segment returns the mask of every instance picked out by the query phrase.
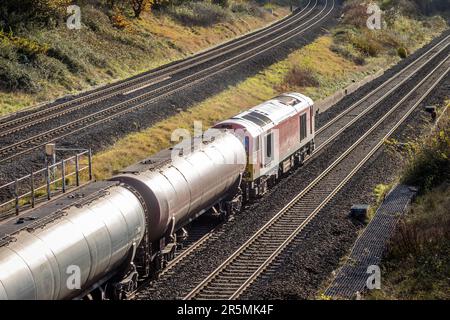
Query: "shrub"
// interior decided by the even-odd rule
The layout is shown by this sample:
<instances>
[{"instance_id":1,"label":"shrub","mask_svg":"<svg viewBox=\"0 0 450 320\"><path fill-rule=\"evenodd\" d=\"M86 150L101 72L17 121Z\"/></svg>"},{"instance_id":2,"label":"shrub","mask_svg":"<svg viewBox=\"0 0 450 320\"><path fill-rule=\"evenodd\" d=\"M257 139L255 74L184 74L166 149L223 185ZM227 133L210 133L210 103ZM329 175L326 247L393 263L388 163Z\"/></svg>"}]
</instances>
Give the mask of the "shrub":
<instances>
[{"instance_id":1,"label":"shrub","mask_svg":"<svg viewBox=\"0 0 450 320\"><path fill-rule=\"evenodd\" d=\"M420 141L416 143L411 144L412 151L409 156L408 162L405 171L404 183L418 186L422 193L446 181L450 181L450 127L447 125L450 123L450 119L448 117L443 123L443 128L436 132L429 141L425 142Z\"/></svg>"},{"instance_id":2,"label":"shrub","mask_svg":"<svg viewBox=\"0 0 450 320\"><path fill-rule=\"evenodd\" d=\"M176 19L185 25L189 25L208 26L221 22L227 21L230 19L230 15L228 11L217 5L205 2L190 2L185 4L175 7L169 9L169 13Z\"/></svg>"},{"instance_id":3,"label":"shrub","mask_svg":"<svg viewBox=\"0 0 450 320\"><path fill-rule=\"evenodd\" d=\"M11 91L18 90L28 93L34 93L38 91L39 87L30 74L19 64L15 62L0 58L0 89L7 91Z\"/></svg>"},{"instance_id":4,"label":"shrub","mask_svg":"<svg viewBox=\"0 0 450 320\"><path fill-rule=\"evenodd\" d=\"M15 0L2 0L0 4L0 21L6 22L5 27L14 29L20 25L28 25L35 22L48 25L55 25L57 21L63 18L66 14L66 9L72 2L72 0L23 0L19 1Z\"/></svg>"},{"instance_id":5,"label":"shrub","mask_svg":"<svg viewBox=\"0 0 450 320\"><path fill-rule=\"evenodd\" d=\"M220 6L225 8L229 6L229 1L227 0L211 0L212 3Z\"/></svg>"},{"instance_id":6,"label":"shrub","mask_svg":"<svg viewBox=\"0 0 450 320\"><path fill-rule=\"evenodd\" d=\"M24 55L29 59L33 59L37 54L47 54L49 48L47 44L42 45L39 43L30 39L16 36L14 36L12 32L6 33L0 30L0 46L14 47L19 54Z\"/></svg>"},{"instance_id":7,"label":"shrub","mask_svg":"<svg viewBox=\"0 0 450 320\"><path fill-rule=\"evenodd\" d=\"M130 26L130 23L120 11L116 10L112 16L111 17L112 26L118 29L125 29Z\"/></svg>"},{"instance_id":8,"label":"shrub","mask_svg":"<svg viewBox=\"0 0 450 320\"><path fill-rule=\"evenodd\" d=\"M243 2L239 1L241 2L233 2L230 7L230 9L233 13L250 15L259 17L263 17L265 13L265 11L260 7L250 2Z\"/></svg>"},{"instance_id":9,"label":"shrub","mask_svg":"<svg viewBox=\"0 0 450 320\"><path fill-rule=\"evenodd\" d=\"M376 41L369 33L364 33L362 34L357 34L350 36L350 40L353 46L359 51L366 56L376 57L382 50L382 48L381 44Z\"/></svg>"},{"instance_id":10,"label":"shrub","mask_svg":"<svg viewBox=\"0 0 450 320\"><path fill-rule=\"evenodd\" d=\"M358 27L366 27L366 23L368 16L367 12L367 8L365 5L358 2L349 2L344 5L343 12L344 16L343 19L343 23L345 24L352 25Z\"/></svg>"},{"instance_id":11,"label":"shrub","mask_svg":"<svg viewBox=\"0 0 450 320\"><path fill-rule=\"evenodd\" d=\"M76 57L73 52L70 52L70 48L67 48L61 44L59 45L49 49L48 54L48 56L56 59L60 61L67 66L70 71L74 73L78 73L86 70L85 65L78 59Z\"/></svg>"},{"instance_id":12,"label":"shrub","mask_svg":"<svg viewBox=\"0 0 450 320\"><path fill-rule=\"evenodd\" d=\"M44 55L38 55L35 61L34 66L39 74L41 79L45 79L50 81L59 82L65 82L69 77L69 73L66 66L61 62L57 60Z\"/></svg>"},{"instance_id":13,"label":"shrub","mask_svg":"<svg viewBox=\"0 0 450 320\"><path fill-rule=\"evenodd\" d=\"M444 184L423 196L413 205L410 213L402 217L398 225L396 233L390 241L384 264L384 269L386 288L389 288L394 299L450 299L448 288L448 275L450 271L450 215L448 215L448 209L450 205L450 186Z\"/></svg>"},{"instance_id":14,"label":"shrub","mask_svg":"<svg viewBox=\"0 0 450 320\"><path fill-rule=\"evenodd\" d=\"M353 61L355 64L360 65L364 65L366 62L364 58L358 55L356 55L351 52L346 48L345 47L333 44L330 49L334 52L343 57L346 59Z\"/></svg>"},{"instance_id":15,"label":"shrub","mask_svg":"<svg viewBox=\"0 0 450 320\"><path fill-rule=\"evenodd\" d=\"M294 66L288 73L285 78L284 83L290 86L307 87L315 87L319 86L319 83L314 76L311 70L307 69L303 69L298 66Z\"/></svg>"},{"instance_id":16,"label":"shrub","mask_svg":"<svg viewBox=\"0 0 450 320\"><path fill-rule=\"evenodd\" d=\"M401 47L397 49L397 53L399 56L399 57L403 59L407 57L408 56L408 52L406 48L405 47Z\"/></svg>"}]
</instances>

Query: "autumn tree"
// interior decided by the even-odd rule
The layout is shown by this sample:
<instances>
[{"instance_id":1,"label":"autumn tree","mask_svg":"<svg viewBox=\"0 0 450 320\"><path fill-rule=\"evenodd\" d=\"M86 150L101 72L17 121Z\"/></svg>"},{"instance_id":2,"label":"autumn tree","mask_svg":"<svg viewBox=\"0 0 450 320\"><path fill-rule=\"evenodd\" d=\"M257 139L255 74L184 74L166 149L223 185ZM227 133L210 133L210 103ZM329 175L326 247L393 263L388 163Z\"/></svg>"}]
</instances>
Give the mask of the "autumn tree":
<instances>
[{"instance_id":1,"label":"autumn tree","mask_svg":"<svg viewBox=\"0 0 450 320\"><path fill-rule=\"evenodd\" d=\"M150 9L154 1L155 0L131 0L131 6L133 10L135 17L138 18L140 17L141 13L145 11Z\"/></svg>"},{"instance_id":2,"label":"autumn tree","mask_svg":"<svg viewBox=\"0 0 450 320\"><path fill-rule=\"evenodd\" d=\"M30 22L42 22L46 24L53 24L58 20L64 17L66 14L67 7L72 3L72 0L23 0L19 1L15 0L0 0L0 27L9 27L13 28L19 24L26 24Z\"/></svg>"}]
</instances>

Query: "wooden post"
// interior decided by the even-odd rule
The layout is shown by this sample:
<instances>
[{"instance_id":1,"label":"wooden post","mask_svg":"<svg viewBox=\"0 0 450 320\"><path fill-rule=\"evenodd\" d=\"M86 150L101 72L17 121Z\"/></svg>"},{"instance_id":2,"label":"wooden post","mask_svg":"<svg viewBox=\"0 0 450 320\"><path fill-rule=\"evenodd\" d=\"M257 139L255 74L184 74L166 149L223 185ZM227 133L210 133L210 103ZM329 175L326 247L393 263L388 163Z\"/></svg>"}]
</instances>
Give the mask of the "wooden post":
<instances>
[{"instance_id":1,"label":"wooden post","mask_svg":"<svg viewBox=\"0 0 450 320\"><path fill-rule=\"evenodd\" d=\"M34 175L33 170L30 175L30 179L31 195L31 207L34 208L35 206L35 198L34 181Z\"/></svg>"},{"instance_id":2,"label":"wooden post","mask_svg":"<svg viewBox=\"0 0 450 320\"><path fill-rule=\"evenodd\" d=\"M65 173L65 161L64 158L61 162L62 178L62 192L64 193L66 192L66 188Z\"/></svg>"},{"instance_id":3,"label":"wooden post","mask_svg":"<svg viewBox=\"0 0 450 320\"><path fill-rule=\"evenodd\" d=\"M19 213L19 203L18 186L18 181L16 177L14 187L15 204L15 212L17 216Z\"/></svg>"},{"instance_id":4,"label":"wooden post","mask_svg":"<svg viewBox=\"0 0 450 320\"><path fill-rule=\"evenodd\" d=\"M47 192L47 199L49 200L51 199L51 195L50 180L50 169L48 163L47 164L46 176Z\"/></svg>"},{"instance_id":5,"label":"wooden post","mask_svg":"<svg viewBox=\"0 0 450 320\"><path fill-rule=\"evenodd\" d=\"M92 151L90 148L88 152L89 168L89 181L93 180L92 179Z\"/></svg>"},{"instance_id":6,"label":"wooden post","mask_svg":"<svg viewBox=\"0 0 450 320\"><path fill-rule=\"evenodd\" d=\"M76 186L78 187L80 185L79 168L79 154L76 154L75 159L75 165L76 181Z\"/></svg>"}]
</instances>

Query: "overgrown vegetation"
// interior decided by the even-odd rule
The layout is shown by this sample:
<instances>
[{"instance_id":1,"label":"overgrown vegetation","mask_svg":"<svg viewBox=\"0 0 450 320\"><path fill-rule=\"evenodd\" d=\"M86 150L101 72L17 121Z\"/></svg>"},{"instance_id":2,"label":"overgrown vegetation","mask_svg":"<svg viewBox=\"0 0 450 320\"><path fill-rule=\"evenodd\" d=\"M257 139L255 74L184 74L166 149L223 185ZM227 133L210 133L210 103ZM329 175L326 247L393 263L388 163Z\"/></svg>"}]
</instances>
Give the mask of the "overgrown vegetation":
<instances>
[{"instance_id":1,"label":"overgrown vegetation","mask_svg":"<svg viewBox=\"0 0 450 320\"><path fill-rule=\"evenodd\" d=\"M424 12L430 13L434 10L422 10L422 5L417 5L415 0L387 1L379 1L380 7L385 10L381 14L382 20L381 29L377 30L371 30L366 26L369 15L367 11L369 3L353 0L345 1L343 12L342 25L334 31L335 41L333 48L334 51L349 59L359 64L365 64L366 60L384 54L406 58L408 54L416 49L418 43L422 43L428 36L428 29L442 29L445 24L445 20L438 16L434 17L423 17ZM439 8L441 1L429 1L432 8Z\"/></svg>"},{"instance_id":2,"label":"overgrown vegetation","mask_svg":"<svg viewBox=\"0 0 450 320\"><path fill-rule=\"evenodd\" d=\"M409 160L404 173L403 182L412 185L419 187L420 191L423 193L429 192L433 188L446 182L450 182L450 119L442 119L441 129L436 132L430 139L424 141L420 140L409 144L408 155Z\"/></svg>"},{"instance_id":3,"label":"overgrown vegetation","mask_svg":"<svg viewBox=\"0 0 450 320\"><path fill-rule=\"evenodd\" d=\"M373 194L375 198L375 202L374 204L370 206L366 221L368 223L372 220L375 215L376 212L384 200L388 193L389 193L393 186L393 184L380 184L376 185L373 191Z\"/></svg>"},{"instance_id":4,"label":"overgrown vegetation","mask_svg":"<svg viewBox=\"0 0 450 320\"><path fill-rule=\"evenodd\" d=\"M224 8L218 5L212 3L194 2L188 2L179 6L174 6L169 9L169 13L178 21L185 25L192 26L209 26L221 22L225 22L231 20L231 11Z\"/></svg>"},{"instance_id":5,"label":"overgrown vegetation","mask_svg":"<svg viewBox=\"0 0 450 320\"><path fill-rule=\"evenodd\" d=\"M404 58L431 39L432 35L446 28L446 23L444 19L438 16L434 17L426 17L421 15L420 10L413 5L414 10L407 15L396 1L388 3L380 4L386 10L381 14L383 25L382 30L371 30L366 26L368 17L367 8L370 3L353 0L349 0L344 2L342 20L338 27L332 30L333 41L330 47L334 60L336 55L342 57L351 65L357 68L366 69L377 67L381 60L385 66ZM320 66L311 66L307 63L293 65L286 75L283 83L277 88L281 91L298 90L308 93L315 91L313 87L330 87L329 79L322 77L328 65L334 65L333 61L324 60L319 62ZM336 84L333 88L339 88Z\"/></svg>"},{"instance_id":6,"label":"overgrown vegetation","mask_svg":"<svg viewBox=\"0 0 450 320\"><path fill-rule=\"evenodd\" d=\"M281 87L280 86L280 91L288 91L284 89L292 87L316 87L320 85L314 74L312 70L307 68L303 68L295 64L292 69L290 69L286 75L283 83Z\"/></svg>"},{"instance_id":7,"label":"overgrown vegetation","mask_svg":"<svg viewBox=\"0 0 450 320\"><path fill-rule=\"evenodd\" d=\"M421 191L420 196L413 205L410 212L402 218L398 225L396 233L390 242L387 253L383 259L382 278L382 289L371 292L369 298L382 299L450 299L450 292L448 288L450 276L450 217L449 213L450 201L450 120L448 112L440 126L428 139L411 144L412 147L407 150L408 156L407 163L402 180L406 183L419 186Z\"/></svg>"}]
</instances>

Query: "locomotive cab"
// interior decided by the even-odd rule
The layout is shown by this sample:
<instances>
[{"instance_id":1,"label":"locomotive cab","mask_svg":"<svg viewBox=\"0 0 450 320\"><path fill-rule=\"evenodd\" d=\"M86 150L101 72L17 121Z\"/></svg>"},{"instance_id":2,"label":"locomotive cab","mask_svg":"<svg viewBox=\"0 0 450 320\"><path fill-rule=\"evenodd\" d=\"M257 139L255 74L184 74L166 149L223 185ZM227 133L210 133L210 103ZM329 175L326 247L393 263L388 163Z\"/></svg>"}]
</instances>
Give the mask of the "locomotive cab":
<instances>
[{"instance_id":1,"label":"locomotive cab","mask_svg":"<svg viewBox=\"0 0 450 320\"><path fill-rule=\"evenodd\" d=\"M274 98L219 124L214 128L233 130L235 135L240 136L245 148L247 159L247 163L244 180L248 187L249 198L264 194L267 190L269 184L293 168L301 164L307 156L311 154L314 148L314 117L313 102L310 98L298 93L286 93Z\"/></svg>"}]
</instances>

